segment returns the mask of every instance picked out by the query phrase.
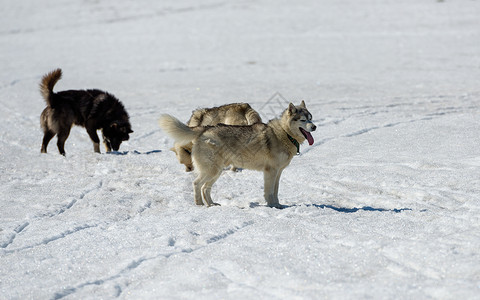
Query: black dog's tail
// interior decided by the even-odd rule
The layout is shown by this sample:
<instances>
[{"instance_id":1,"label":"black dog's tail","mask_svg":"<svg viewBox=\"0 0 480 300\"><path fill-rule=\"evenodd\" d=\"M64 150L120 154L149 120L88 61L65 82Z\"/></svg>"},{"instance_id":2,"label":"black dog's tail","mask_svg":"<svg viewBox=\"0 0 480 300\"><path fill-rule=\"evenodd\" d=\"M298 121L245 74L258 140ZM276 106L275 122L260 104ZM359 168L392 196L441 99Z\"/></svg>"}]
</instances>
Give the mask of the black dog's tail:
<instances>
[{"instance_id":1,"label":"black dog's tail","mask_svg":"<svg viewBox=\"0 0 480 300\"><path fill-rule=\"evenodd\" d=\"M62 76L62 71L59 67L58 69L54 70L43 76L42 80L40 84L40 91L48 106L52 106L52 99L53 89L58 80L60 80Z\"/></svg>"}]
</instances>

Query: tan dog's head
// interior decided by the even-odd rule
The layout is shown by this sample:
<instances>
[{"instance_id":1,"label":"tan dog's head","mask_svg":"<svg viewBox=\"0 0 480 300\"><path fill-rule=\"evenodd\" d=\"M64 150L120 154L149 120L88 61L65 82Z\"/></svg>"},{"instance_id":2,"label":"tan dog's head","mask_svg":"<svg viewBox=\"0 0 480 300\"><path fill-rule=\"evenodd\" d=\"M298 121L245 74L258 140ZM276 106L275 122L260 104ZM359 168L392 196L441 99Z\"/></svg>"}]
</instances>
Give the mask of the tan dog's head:
<instances>
[{"instance_id":1,"label":"tan dog's head","mask_svg":"<svg viewBox=\"0 0 480 300\"><path fill-rule=\"evenodd\" d=\"M186 169L184 171L189 172L193 171L193 165L191 156L192 144L186 145L179 145L175 143L174 147L170 149L171 151L175 152L177 158L180 163L185 165Z\"/></svg>"}]
</instances>

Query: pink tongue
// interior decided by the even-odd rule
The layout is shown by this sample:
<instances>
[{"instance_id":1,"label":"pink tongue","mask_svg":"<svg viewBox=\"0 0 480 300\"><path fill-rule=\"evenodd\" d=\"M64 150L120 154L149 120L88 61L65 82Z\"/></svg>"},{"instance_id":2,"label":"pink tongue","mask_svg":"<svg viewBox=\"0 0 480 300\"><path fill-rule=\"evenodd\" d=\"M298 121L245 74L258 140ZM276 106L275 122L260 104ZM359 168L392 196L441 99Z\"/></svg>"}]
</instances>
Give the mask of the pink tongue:
<instances>
[{"instance_id":1,"label":"pink tongue","mask_svg":"<svg viewBox=\"0 0 480 300\"><path fill-rule=\"evenodd\" d=\"M300 129L301 131L305 137L306 137L309 144L311 146L314 142L313 136L308 132L304 130L301 127Z\"/></svg>"}]
</instances>

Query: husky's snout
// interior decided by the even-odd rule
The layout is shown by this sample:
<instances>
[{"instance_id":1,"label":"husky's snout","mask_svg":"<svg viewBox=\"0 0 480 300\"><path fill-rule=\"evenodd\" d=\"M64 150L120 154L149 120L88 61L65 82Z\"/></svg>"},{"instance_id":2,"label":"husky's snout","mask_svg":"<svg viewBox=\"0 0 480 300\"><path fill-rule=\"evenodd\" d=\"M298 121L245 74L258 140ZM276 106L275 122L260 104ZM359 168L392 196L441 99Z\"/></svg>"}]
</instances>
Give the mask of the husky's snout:
<instances>
[{"instance_id":1,"label":"husky's snout","mask_svg":"<svg viewBox=\"0 0 480 300\"><path fill-rule=\"evenodd\" d=\"M307 131L311 132L315 131L317 127L316 126L316 125L311 122L307 123L306 127Z\"/></svg>"}]
</instances>

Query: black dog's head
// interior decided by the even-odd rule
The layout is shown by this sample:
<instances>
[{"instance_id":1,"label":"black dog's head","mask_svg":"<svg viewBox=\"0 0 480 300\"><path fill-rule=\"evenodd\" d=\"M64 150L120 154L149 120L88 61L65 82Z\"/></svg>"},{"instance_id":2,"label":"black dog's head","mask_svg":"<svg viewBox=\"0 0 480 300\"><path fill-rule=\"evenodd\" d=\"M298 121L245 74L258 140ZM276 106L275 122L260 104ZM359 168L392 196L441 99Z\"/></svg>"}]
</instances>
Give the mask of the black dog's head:
<instances>
[{"instance_id":1,"label":"black dog's head","mask_svg":"<svg viewBox=\"0 0 480 300\"><path fill-rule=\"evenodd\" d=\"M122 122L116 121L109 124L111 125L103 129L103 138L108 152L112 150L114 151L118 151L121 143L129 139L129 134L132 133L131 126L129 122Z\"/></svg>"}]
</instances>

